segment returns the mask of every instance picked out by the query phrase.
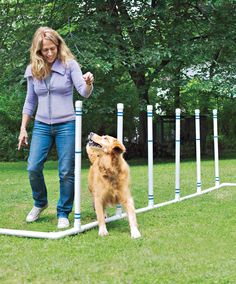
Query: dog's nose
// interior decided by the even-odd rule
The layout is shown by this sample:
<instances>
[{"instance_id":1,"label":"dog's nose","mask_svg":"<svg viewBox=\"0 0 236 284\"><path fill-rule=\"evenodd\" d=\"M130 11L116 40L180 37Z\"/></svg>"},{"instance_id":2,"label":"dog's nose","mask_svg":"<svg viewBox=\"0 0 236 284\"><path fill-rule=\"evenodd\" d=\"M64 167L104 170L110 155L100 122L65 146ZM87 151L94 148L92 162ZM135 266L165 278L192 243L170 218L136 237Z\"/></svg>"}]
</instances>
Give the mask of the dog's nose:
<instances>
[{"instance_id":1,"label":"dog's nose","mask_svg":"<svg viewBox=\"0 0 236 284\"><path fill-rule=\"evenodd\" d=\"M94 134L93 132L90 132L89 136L88 134L88 139L91 139Z\"/></svg>"}]
</instances>

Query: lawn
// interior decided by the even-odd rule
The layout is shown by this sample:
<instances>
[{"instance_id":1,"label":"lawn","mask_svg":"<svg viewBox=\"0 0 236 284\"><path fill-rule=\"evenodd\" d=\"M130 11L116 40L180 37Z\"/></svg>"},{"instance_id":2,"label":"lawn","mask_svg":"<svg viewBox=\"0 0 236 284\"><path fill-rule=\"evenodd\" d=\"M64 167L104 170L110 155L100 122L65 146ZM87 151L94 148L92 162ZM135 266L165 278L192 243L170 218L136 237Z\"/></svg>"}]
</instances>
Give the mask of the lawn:
<instances>
[{"instance_id":1,"label":"lawn","mask_svg":"<svg viewBox=\"0 0 236 284\"><path fill-rule=\"evenodd\" d=\"M128 223L126 219L107 224L109 236L102 238L98 236L97 228L78 235L72 236L57 240L22 238L0 235L0 283L141 283L236 283L236 187L226 187L207 194L137 215L140 230L142 235L141 239L134 240L130 238ZM49 194L49 207L43 214L40 220L32 224L26 224L25 217L32 206L31 193L28 181L25 162L9 163L0 163L0 206L1 210L0 227L29 230L46 231L55 231L57 222L56 215L56 206L58 194L57 162L48 161L45 168L45 177ZM154 168L154 194L155 204L174 198L174 162L156 162ZM132 192L135 202L136 208L147 206L147 167L145 161L131 161ZM181 196L196 192L196 167L194 161L184 161L181 165ZM82 171L82 198L81 211L83 224L95 220L95 214L92 208L90 195L87 190L87 180L88 164L85 160ZM225 159L220 161L220 170L221 182L236 182L236 159ZM214 185L214 163L210 160L203 160L202 165L202 188L205 189ZM72 213L69 220L73 223ZM111 215L114 210L108 211Z\"/></svg>"}]
</instances>

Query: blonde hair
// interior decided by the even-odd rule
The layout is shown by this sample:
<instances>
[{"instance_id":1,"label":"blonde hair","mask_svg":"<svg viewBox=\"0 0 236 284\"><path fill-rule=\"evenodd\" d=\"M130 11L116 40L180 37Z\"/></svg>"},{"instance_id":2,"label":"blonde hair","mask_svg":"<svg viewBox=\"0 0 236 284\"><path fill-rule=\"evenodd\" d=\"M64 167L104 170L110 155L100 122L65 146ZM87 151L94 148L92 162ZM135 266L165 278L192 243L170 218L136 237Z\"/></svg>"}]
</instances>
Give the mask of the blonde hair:
<instances>
[{"instance_id":1,"label":"blonde hair","mask_svg":"<svg viewBox=\"0 0 236 284\"><path fill-rule=\"evenodd\" d=\"M66 64L66 62L70 59L75 59L74 55L73 55L63 39L58 33L58 32L48 27L41 27L36 30L36 31L33 38L32 43L30 50L30 55L32 70L32 75L38 79L40 80L47 77L50 73L51 72L51 68L44 59L43 55L42 55L41 51L43 44L43 39L46 39L52 41L57 47L58 51L57 58L62 61L62 63Z\"/></svg>"}]
</instances>

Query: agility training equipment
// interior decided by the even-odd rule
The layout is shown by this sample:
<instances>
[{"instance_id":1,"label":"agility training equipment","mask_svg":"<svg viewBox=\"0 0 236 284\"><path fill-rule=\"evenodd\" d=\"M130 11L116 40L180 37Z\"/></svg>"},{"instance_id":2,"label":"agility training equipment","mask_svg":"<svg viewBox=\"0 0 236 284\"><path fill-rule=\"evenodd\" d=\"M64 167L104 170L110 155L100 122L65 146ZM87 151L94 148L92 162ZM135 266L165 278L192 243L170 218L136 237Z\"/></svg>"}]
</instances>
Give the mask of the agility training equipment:
<instances>
[{"instance_id":1,"label":"agility training equipment","mask_svg":"<svg viewBox=\"0 0 236 284\"><path fill-rule=\"evenodd\" d=\"M176 109L175 147L175 194L174 199L164 202L158 204L154 204L153 183L153 108L152 104L147 106L148 152L148 206L142 208L136 209L136 213L145 212L157 208L178 202L197 196L207 193L219 188L229 186L236 186L236 183L220 183L219 170L218 136L217 115L217 110L213 110L213 122L214 144L215 179L215 186L204 190L201 187L201 165L200 142L200 110L195 110L196 145L196 163L197 167L196 193L181 197L180 178L180 131L181 109ZM82 131L82 101L77 101L75 105L76 115L75 153L75 171L74 214L74 227L65 231L53 232L43 232L22 230L6 229L0 228L0 234L5 235L10 235L24 237L58 239L66 236L78 234L95 227L99 225L97 221L95 221L81 226L81 216L80 199L81 195L80 191L81 183L81 171L82 139L81 135ZM117 104L117 138L123 143L123 104ZM126 213L122 213L122 209L120 205L117 205L117 209L115 215L106 219L106 223L118 220L126 217Z\"/></svg>"}]
</instances>

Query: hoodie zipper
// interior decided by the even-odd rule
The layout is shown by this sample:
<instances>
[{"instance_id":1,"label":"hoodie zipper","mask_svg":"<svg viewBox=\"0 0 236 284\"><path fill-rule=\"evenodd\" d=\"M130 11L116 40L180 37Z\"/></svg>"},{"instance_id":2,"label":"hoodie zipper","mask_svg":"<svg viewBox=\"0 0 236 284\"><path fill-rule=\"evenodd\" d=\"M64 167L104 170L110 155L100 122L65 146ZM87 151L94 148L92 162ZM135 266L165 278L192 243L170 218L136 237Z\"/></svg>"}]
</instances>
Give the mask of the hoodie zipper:
<instances>
[{"instance_id":1,"label":"hoodie zipper","mask_svg":"<svg viewBox=\"0 0 236 284\"><path fill-rule=\"evenodd\" d=\"M52 117L51 108L51 97L50 88L51 76L47 82L46 79L44 79L45 85L47 89L48 104L48 108L49 116L50 124L52 124L52 119L51 115Z\"/></svg>"}]
</instances>

